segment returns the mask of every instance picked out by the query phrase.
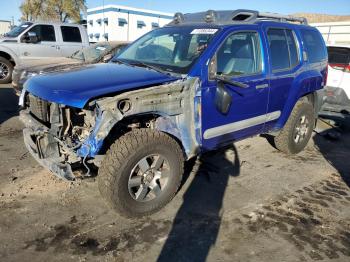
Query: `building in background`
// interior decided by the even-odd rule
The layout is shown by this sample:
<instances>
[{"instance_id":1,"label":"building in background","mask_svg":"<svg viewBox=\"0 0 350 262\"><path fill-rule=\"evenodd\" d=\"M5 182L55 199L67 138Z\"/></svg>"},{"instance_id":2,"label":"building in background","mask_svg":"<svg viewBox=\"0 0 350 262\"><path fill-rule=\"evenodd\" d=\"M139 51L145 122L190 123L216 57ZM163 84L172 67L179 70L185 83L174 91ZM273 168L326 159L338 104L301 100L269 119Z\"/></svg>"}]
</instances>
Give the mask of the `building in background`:
<instances>
[{"instance_id":1,"label":"building in background","mask_svg":"<svg viewBox=\"0 0 350 262\"><path fill-rule=\"evenodd\" d=\"M92 8L87 10L87 26L90 42L107 41L133 41L148 32L156 28L164 26L173 19L173 14L135 8L116 5L107 5L103 7Z\"/></svg>"},{"instance_id":2,"label":"building in background","mask_svg":"<svg viewBox=\"0 0 350 262\"><path fill-rule=\"evenodd\" d=\"M317 23L312 23L311 25L315 27L320 31L323 36L324 40L328 43L334 44L337 43L350 43L350 21L346 22L337 22Z\"/></svg>"},{"instance_id":3,"label":"building in background","mask_svg":"<svg viewBox=\"0 0 350 262\"><path fill-rule=\"evenodd\" d=\"M0 36L10 31L11 29L11 21L1 20L0 21Z\"/></svg>"}]
</instances>

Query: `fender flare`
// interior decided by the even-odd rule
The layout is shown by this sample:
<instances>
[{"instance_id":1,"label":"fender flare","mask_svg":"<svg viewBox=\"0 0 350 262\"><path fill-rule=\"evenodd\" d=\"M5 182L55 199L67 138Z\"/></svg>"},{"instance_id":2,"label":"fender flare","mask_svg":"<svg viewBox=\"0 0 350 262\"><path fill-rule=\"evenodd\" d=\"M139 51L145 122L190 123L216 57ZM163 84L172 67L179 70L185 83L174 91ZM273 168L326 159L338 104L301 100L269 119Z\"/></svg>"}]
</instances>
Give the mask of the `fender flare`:
<instances>
[{"instance_id":1,"label":"fender flare","mask_svg":"<svg viewBox=\"0 0 350 262\"><path fill-rule=\"evenodd\" d=\"M15 52L14 52L9 48L5 46L0 44L0 56L2 57L1 53L5 53L9 55L12 59L14 61L15 65L18 64L19 60L19 59Z\"/></svg>"},{"instance_id":2,"label":"fender flare","mask_svg":"<svg viewBox=\"0 0 350 262\"><path fill-rule=\"evenodd\" d=\"M299 99L309 94L313 94L318 93L316 97L318 98L314 97L314 108L319 106L316 102L320 104L319 99L323 100L322 94L323 90L321 85L323 78L322 74L319 71L313 70L311 72L309 71L304 72L295 78L292 85L285 104L282 110L281 116L277 122L275 126L276 129L280 129L284 127L284 126L288 120L289 116L294 108ZM315 112L320 109L315 108Z\"/></svg>"}]
</instances>

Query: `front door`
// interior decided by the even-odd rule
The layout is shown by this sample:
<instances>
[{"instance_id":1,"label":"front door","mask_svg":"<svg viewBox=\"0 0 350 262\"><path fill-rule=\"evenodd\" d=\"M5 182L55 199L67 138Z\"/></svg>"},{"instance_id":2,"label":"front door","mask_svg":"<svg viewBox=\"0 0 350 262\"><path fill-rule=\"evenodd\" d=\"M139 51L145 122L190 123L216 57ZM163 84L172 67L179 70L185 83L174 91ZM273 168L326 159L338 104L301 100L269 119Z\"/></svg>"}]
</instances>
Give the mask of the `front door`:
<instances>
[{"instance_id":1,"label":"front door","mask_svg":"<svg viewBox=\"0 0 350 262\"><path fill-rule=\"evenodd\" d=\"M210 150L233 141L257 134L261 132L267 119L274 119L280 117L274 113L267 114L269 91L269 84L263 64L266 63L263 50L263 42L260 34L256 31L240 31L234 32L227 37L222 46L218 49L210 66L214 66L215 73L211 67L209 75L217 76L215 77L209 76L209 80L202 88L202 144L205 150Z\"/></svg>"},{"instance_id":2,"label":"front door","mask_svg":"<svg viewBox=\"0 0 350 262\"><path fill-rule=\"evenodd\" d=\"M20 46L20 57L22 61L29 59L41 59L51 57L57 57L62 56L60 52L57 48L57 40L54 26L50 25L36 25L27 32L33 32L37 35L39 42L37 43L26 43L22 42Z\"/></svg>"}]
</instances>

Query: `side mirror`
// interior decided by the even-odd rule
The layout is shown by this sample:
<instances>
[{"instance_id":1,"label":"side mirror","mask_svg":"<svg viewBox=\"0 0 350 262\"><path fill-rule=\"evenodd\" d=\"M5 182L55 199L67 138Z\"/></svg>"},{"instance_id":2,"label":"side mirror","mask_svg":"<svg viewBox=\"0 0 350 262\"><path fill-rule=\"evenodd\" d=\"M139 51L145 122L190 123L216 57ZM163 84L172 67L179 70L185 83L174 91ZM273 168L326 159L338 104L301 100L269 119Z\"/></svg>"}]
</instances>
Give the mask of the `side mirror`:
<instances>
[{"instance_id":1,"label":"side mirror","mask_svg":"<svg viewBox=\"0 0 350 262\"><path fill-rule=\"evenodd\" d=\"M224 83L220 81L218 81L216 89L215 99L215 103L216 107L221 113L226 115L229 111L230 107L232 103L232 97L227 90Z\"/></svg>"},{"instance_id":2,"label":"side mirror","mask_svg":"<svg viewBox=\"0 0 350 262\"><path fill-rule=\"evenodd\" d=\"M27 32L24 37L24 42L29 43L30 43L34 44L39 42L39 39L36 33L34 32Z\"/></svg>"},{"instance_id":3,"label":"side mirror","mask_svg":"<svg viewBox=\"0 0 350 262\"><path fill-rule=\"evenodd\" d=\"M113 55L112 54L108 54L103 57L103 62L106 63L110 61L113 57Z\"/></svg>"}]
</instances>

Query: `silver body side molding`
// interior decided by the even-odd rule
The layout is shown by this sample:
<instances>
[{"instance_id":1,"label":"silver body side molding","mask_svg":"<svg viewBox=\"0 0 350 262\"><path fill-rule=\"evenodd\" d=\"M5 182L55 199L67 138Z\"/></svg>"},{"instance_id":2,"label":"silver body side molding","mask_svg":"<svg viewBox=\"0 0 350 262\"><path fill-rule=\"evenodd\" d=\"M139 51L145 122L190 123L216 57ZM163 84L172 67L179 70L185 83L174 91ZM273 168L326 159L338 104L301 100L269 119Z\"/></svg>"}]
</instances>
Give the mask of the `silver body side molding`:
<instances>
[{"instance_id":1,"label":"silver body side molding","mask_svg":"<svg viewBox=\"0 0 350 262\"><path fill-rule=\"evenodd\" d=\"M206 130L203 135L204 139L209 139L213 138L230 133L238 131L268 122L278 119L281 115L281 111L276 111L270 113L259 116L236 122L212 128Z\"/></svg>"}]
</instances>

